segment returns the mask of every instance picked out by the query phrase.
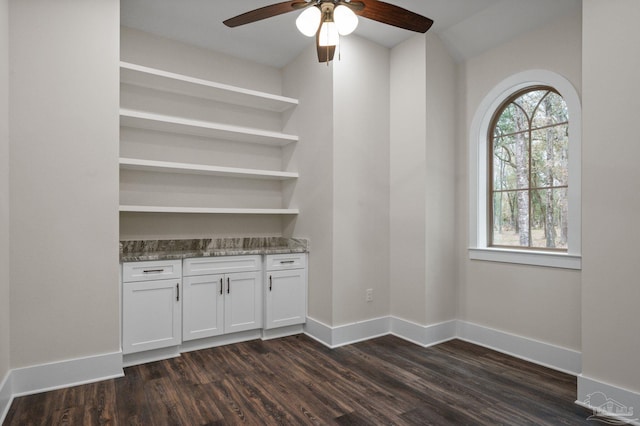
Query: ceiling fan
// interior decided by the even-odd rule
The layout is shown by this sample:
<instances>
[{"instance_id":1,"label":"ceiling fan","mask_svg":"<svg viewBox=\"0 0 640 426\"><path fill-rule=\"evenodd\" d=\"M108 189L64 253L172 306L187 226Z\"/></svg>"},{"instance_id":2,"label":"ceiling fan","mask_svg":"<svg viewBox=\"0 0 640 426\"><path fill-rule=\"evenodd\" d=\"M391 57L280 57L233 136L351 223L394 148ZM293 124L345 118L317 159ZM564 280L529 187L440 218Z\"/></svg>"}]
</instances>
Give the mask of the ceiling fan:
<instances>
[{"instance_id":1,"label":"ceiling fan","mask_svg":"<svg viewBox=\"0 0 640 426\"><path fill-rule=\"evenodd\" d=\"M304 10L297 18L296 25L303 34L309 37L315 36L319 62L328 62L333 60L336 48L339 44L339 36L347 35L354 31L358 24L358 15L369 19L415 32L424 33L432 26L433 20L395 5L376 0L298 0L277 3L253 10L225 20L224 24L231 28L251 23L293 11Z\"/></svg>"}]
</instances>

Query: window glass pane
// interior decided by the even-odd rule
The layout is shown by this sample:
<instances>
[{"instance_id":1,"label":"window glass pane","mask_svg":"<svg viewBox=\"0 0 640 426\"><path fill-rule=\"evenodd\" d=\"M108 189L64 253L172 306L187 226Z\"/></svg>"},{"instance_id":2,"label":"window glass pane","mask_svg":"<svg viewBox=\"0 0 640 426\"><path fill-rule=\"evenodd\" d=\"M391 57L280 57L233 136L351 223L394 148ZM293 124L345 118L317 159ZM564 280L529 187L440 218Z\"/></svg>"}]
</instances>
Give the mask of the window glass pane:
<instances>
[{"instance_id":1,"label":"window glass pane","mask_svg":"<svg viewBox=\"0 0 640 426\"><path fill-rule=\"evenodd\" d=\"M568 123L556 126L532 131L532 146L531 150L532 162L532 187L566 186L568 183Z\"/></svg>"},{"instance_id":2,"label":"window glass pane","mask_svg":"<svg viewBox=\"0 0 640 426\"><path fill-rule=\"evenodd\" d=\"M515 138L512 136L503 137L494 139L493 160L492 166L494 179L494 190L515 189L516 187L515 161L514 150Z\"/></svg>"},{"instance_id":3,"label":"window glass pane","mask_svg":"<svg viewBox=\"0 0 640 426\"><path fill-rule=\"evenodd\" d=\"M510 246L528 246L529 234L529 210L528 212L529 195L528 191L502 191L493 194L493 245Z\"/></svg>"},{"instance_id":4,"label":"window glass pane","mask_svg":"<svg viewBox=\"0 0 640 426\"><path fill-rule=\"evenodd\" d=\"M567 249L568 210L567 207L567 188L559 188L557 189L548 189L531 191L532 216L531 221L532 247L543 248L554 248Z\"/></svg>"},{"instance_id":5,"label":"window glass pane","mask_svg":"<svg viewBox=\"0 0 640 426\"><path fill-rule=\"evenodd\" d=\"M493 154L493 160L494 190L515 189L524 189L529 187L529 155L527 134L521 133L494 139Z\"/></svg>"},{"instance_id":6,"label":"window glass pane","mask_svg":"<svg viewBox=\"0 0 640 426\"><path fill-rule=\"evenodd\" d=\"M494 137L498 137L528 130L529 126L527 117L521 108L512 103L503 110L499 118L493 131Z\"/></svg>"},{"instance_id":7,"label":"window glass pane","mask_svg":"<svg viewBox=\"0 0 640 426\"><path fill-rule=\"evenodd\" d=\"M568 210L567 201L568 171L568 117L566 104L562 97L549 88L538 87L524 93L520 92L504 107L495 114L494 121L495 125L491 132L491 180L490 185L491 225L489 238L492 245L510 247L567 249Z\"/></svg>"},{"instance_id":8,"label":"window glass pane","mask_svg":"<svg viewBox=\"0 0 640 426\"><path fill-rule=\"evenodd\" d=\"M532 117L536 108L540 102L543 97L548 93L548 90L537 90L529 92L522 95L513 102L520 105L525 112L528 117Z\"/></svg>"},{"instance_id":9,"label":"window glass pane","mask_svg":"<svg viewBox=\"0 0 640 426\"><path fill-rule=\"evenodd\" d=\"M566 123L568 120L568 113L566 104L563 98L555 92L549 92L544 98L537 109L536 109L532 124L532 128L538 128L561 123Z\"/></svg>"}]
</instances>

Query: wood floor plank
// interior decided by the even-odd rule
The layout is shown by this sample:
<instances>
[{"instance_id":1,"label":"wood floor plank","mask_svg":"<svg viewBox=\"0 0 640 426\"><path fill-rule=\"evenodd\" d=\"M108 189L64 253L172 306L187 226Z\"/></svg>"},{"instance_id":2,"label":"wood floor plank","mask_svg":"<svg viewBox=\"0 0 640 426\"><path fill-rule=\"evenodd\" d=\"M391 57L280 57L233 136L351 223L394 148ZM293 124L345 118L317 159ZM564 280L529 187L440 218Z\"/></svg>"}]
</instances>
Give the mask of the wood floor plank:
<instances>
[{"instance_id":1,"label":"wood floor plank","mask_svg":"<svg viewBox=\"0 0 640 426\"><path fill-rule=\"evenodd\" d=\"M125 377L17 398L13 402L3 425L237 425L362 425L381 424L404 425L568 425L591 424L586 419L592 412L574 405L577 378L456 339L425 349L395 337L387 336L335 349L329 349L303 335L265 341L258 340L186 353L177 358L125 368Z\"/></svg>"}]
</instances>

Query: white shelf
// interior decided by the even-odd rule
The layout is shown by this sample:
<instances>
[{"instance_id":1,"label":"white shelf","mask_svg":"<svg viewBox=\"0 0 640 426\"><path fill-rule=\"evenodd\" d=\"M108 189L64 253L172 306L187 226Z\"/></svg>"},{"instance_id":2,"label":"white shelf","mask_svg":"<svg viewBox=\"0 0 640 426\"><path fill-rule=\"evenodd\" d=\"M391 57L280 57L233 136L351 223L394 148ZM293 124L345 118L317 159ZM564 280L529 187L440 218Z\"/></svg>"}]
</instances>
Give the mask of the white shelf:
<instances>
[{"instance_id":1,"label":"white shelf","mask_svg":"<svg viewBox=\"0 0 640 426\"><path fill-rule=\"evenodd\" d=\"M299 214L299 209L266 209L244 208L215 208L193 207L156 206L122 205L121 205L119 210L122 212L160 213L183 213L206 214L236 214L259 215L295 215Z\"/></svg>"},{"instance_id":2,"label":"white shelf","mask_svg":"<svg viewBox=\"0 0 640 426\"><path fill-rule=\"evenodd\" d=\"M195 164L126 158L120 158L119 162L121 169L144 171L173 173L207 175L232 177L266 179L281 180L294 179L298 178L299 173L238 168L214 166Z\"/></svg>"},{"instance_id":3,"label":"white shelf","mask_svg":"<svg viewBox=\"0 0 640 426\"><path fill-rule=\"evenodd\" d=\"M291 98L238 87L187 76L179 74L125 62L120 62L120 82L167 92L214 100L227 103L271 111L282 112L298 105L298 100Z\"/></svg>"},{"instance_id":4,"label":"white shelf","mask_svg":"<svg viewBox=\"0 0 640 426\"><path fill-rule=\"evenodd\" d=\"M126 109L120 109L120 125L126 127L197 136L227 140L261 144L281 146L298 141L298 136L283 133L205 121L196 120Z\"/></svg>"}]
</instances>

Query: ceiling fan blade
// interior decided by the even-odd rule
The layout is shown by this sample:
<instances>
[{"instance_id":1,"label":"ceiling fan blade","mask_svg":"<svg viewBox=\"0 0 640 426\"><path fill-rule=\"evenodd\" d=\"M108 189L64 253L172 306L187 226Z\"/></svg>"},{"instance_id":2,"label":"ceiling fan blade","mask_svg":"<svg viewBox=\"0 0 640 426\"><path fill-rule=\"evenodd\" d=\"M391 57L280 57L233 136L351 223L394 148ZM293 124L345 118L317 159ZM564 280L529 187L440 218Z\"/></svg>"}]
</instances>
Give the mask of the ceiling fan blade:
<instances>
[{"instance_id":1,"label":"ceiling fan blade","mask_svg":"<svg viewBox=\"0 0 640 426\"><path fill-rule=\"evenodd\" d=\"M244 13L228 19L222 22L229 27L235 27L251 23L282 14L299 10L313 3L312 2L306 3L308 2L297 0L299 1L287 1L270 5Z\"/></svg>"},{"instance_id":2,"label":"ceiling fan blade","mask_svg":"<svg viewBox=\"0 0 640 426\"><path fill-rule=\"evenodd\" d=\"M329 62L333 60L336 48L336 46L317 46L318 59L320 63L324 63Z\"/></svg>"},{"instance_id":3,"label":"ceiling fan blade","mask_svg":"<svg viewBox=\"0 0 640 426\"><path fill-rule=\"evenodd\" d=\"M395 5L376 0L358 0L366 6L360 10L354 10L355 13L366 18L415 32L425 33L433 25L433 20Z\"/></svg>"}]
</instances>

